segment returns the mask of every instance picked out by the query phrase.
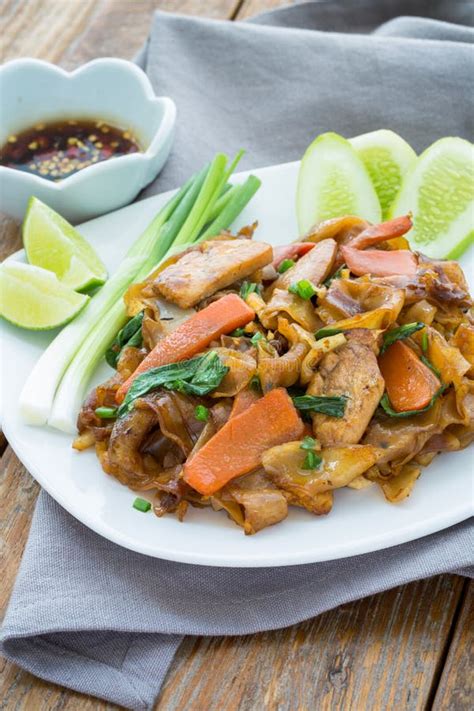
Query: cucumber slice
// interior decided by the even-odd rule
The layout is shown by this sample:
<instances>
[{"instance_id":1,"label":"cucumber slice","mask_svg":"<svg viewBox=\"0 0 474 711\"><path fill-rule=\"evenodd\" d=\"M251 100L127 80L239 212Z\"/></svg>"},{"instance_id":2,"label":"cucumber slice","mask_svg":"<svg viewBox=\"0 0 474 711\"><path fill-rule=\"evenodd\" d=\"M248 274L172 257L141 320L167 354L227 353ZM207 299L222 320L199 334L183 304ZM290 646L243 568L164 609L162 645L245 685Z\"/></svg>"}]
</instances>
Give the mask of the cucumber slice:
<instances>
[{"instance_id":1,"label":"cucumber slice","mask_svg":"<svg viewBox=\"0 0 474 711\"><path fill-rule=\"evenodd\" d=\"M391 130L383 129L364 134L348 140L363 162L369 174L380 202L382 210L382 217L386 219L390 208L401 186L403 177L416 160L416 153L406 141Z\"/></svg>"},{"instance_id":2,"label":"cucumber slice","mask_svg":"<svg viewBox=\"0 0 474 711\"><path fill-rule=\"evenodd\" d=\"M413 218L413 229L406 235L412 248L432 258L446 258L457 259L474 241L474 146L465 139L448 137L437 141L422 153L403 180L402 187L390 211L390 216L394 217L412 212Z\"/></svg>"},{"instance_id":3,"label":"cucumber slice","mask_svg":"<svg viewBox=\"0 0 474 711\"><path fill-rule=\"evenodd\" d=\"M331 218L350 214L359 216L373 222L381 222L381 211L379 201L369 176L362 161L346 139L336 133L325 133L316 138L306 151L301 162L298 179L296 206L298 225L301 234L305 233L317 222Z\"/></svg>"}]
</instances>

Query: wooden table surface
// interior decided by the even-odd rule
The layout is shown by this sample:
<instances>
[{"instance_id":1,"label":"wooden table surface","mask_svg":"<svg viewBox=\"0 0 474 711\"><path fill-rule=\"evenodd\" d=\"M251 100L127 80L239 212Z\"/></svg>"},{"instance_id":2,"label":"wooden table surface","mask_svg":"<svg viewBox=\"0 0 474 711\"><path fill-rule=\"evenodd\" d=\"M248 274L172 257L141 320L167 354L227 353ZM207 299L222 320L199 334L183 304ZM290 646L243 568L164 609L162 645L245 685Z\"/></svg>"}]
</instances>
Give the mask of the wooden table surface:
<instances>
[{"instance_id":1,"label":"wooden table surface","mask_svg":"<svg viewBox=\"0 0 474 711\"><path fill-rule=\"evenodd\" d=\"M315 711L338 709L346 711L383 711L394 708L404 711L427 708L460 710L472 708L472 637L468 631L474 629L474 586L456 575L445 575L417 582L343 606L304 623L280 631L233 638L188 638L183 642L172 665L155 708L159 711ZM275 0L0 0L2 61L23 56L37 57L71 68L96 57L110 55L131 58L145 40L155 8L234 21L285 3ZM0 434L1 470L1 556L5 563L0 590L0 604L5 610L28 533L31 518L39 488ZM46 683L0 658L0 708L10 711L112 711L119 707ZM0 259L20 246L18 224L0 215Z\"/></svg>"}]
</instances>

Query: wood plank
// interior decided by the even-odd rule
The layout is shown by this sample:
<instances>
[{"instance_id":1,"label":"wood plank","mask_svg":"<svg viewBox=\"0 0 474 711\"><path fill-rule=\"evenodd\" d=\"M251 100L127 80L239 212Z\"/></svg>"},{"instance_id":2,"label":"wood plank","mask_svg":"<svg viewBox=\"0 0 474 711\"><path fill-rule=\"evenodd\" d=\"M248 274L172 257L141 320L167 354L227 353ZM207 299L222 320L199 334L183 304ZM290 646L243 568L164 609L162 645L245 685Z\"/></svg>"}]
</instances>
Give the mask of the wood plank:
<instances>
[{"instance_id":1,"label":"wood plank","mask_svg":"<svg viewBox=\"0 0 474 711\"><path fill-rule=\"evenodd\" d=\"M444 711L448 710L465 711L472 709L474 694L474 581L465 582L465 592L447 657L436 692L433 705L433 711Z\"/></svg>"},{"instance_id":2,"label":"wood plank","mask_svg":"<svg viewBox=\"0 0 474 711\"><path fill-rule=\"evenodd\" d=\"M463 585L462 579L455 576L441 576L431 580L421 581L338 608L312 620L284 630L243 637L185 640L173 664L156 707L157 711L199 711L204 708L208 711L250 711L257 709L272 711L351 709L379 709L400 708L406 711L424 709L429 696L432 677L437 667ZM209 674L218 660L218 673Z\"/></svg>"}]
</instances>

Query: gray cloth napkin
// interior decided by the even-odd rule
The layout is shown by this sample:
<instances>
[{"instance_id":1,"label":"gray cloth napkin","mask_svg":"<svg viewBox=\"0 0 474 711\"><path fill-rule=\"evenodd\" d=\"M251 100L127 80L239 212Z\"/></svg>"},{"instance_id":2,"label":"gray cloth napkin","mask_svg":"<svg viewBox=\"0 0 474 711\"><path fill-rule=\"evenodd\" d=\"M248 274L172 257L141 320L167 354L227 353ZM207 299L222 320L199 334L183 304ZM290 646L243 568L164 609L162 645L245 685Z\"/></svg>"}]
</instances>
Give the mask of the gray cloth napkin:
<instances>
[{"instance_id":1,"label":"gray cloth napkin","mask_svg":"<svg viewBox=\"0 0 474 711\"><path fill-rule=\"evenodd\" d=\"M177 103L179 115L176 144L166 168L147 192L175 187L219 149L231 153L243 146L249 151L241 167L248 168L297 159L311 139L322 130L335 130L349 136L384 126L398 131L419 150L440 136L450 134L472 138L472 28L471 2L394 2L375 0L360 3L324 2L307 3L262 15L252 23L223 23L156 13L148 44L139 58L158 94L170 95ZM372 554L319 564L267 569L229 569L192 566L153 559L125 550L101 538L71 517L44 492L39 497L28 542L1 633L0 640L4 654L37 676L133 709L151 709L183 634L234 635L287 626L344 603L420 578L450 571L474 577L473 528L470 520L417 541ZM392 18L401 13L427 15L429 20L412 17Z\"/></svg>"}]
</instances>

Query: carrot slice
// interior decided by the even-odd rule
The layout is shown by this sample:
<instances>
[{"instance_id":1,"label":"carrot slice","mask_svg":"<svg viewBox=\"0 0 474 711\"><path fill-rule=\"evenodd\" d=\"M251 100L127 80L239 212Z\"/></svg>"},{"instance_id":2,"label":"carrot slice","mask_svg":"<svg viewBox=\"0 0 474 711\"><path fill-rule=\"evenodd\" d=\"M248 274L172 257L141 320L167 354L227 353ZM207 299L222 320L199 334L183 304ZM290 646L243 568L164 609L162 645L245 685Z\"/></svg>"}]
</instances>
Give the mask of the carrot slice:
<instances>
[{"instance_id":1,"label":"carrot slice","mask_svg":"<svg viewBox=\"0 0 474 711\"><path fill-rule=\"evenodd\" d=\"M116 399L118 403L122 402L131 384L136 377L149 369L188 359L208 346L210 342L224 334L247 324L255 318L255 313L237 294L228 294L194 314L158 343L121 387L117 390Z\"/></svg>"},{"instance_id":2,"label":"carrot slice","mask_svg":"<svg viewBox=\"0 0 474 711\"><path fill-rule=\"evenodd\" d=\"M258 400L261 398L261 394L255 390L244 388L235 397L231 411L230 418L234 417L238 415L245 411Z\"/></svg>"},{"instance_id":3,"label":"carrot slice","mask_svg":"<svg viewBox=\"0 0 474 711\"><path fill-rule=\"evenodd\" d=\"M390 251L376 250L368 250L364 251L347 246L342 246L340 249L343 259L352 273L358 276L369 274L382 277L387 276L400 275L415 276L417 269L417 260L415 255L409 250L394 250Z\"/></svg>"},{"instance_id":4,"label":"carrot slice","mask_svg":"<svg viewBox=\"0 0 474 711\"><path fill-rule=\"evenodd\" d=\"M271 391L239 415L231 418L184 466L184 480L192 487L203 495L211 495L220 489L231 480L249 472L261 465L261 459L264 452L271 447L301 438L304 424L285 389L280 388Z\"/></svg>"},{"instance_id":5,"label":"carrot slice","mask_svg":"<svg viewBox=\"0 0 474 711\"><path fill-rule=\"evenodd\" d=\"M398 217L380 224L372 225L365 229L350 242L350 247L361 250L370 246L374 246L394 238L402 236L410 230L413 224L410 215Z\"/></svg>"},{"instance_id":6,"label":"carrot slice","mask_svg":"<svg viewBox=\"0 0 474 711\"><path fill-rule=\"evenodd\" d=\"M392 344L378 359L380 370L385 381L386 390L393 409L400 413L414 410L420 410L427 406L438 391L441 386L439 379L434 374L418 357L414 350L400 340Z\"/></svg>"},{"instance_id":7,"label":"carrot slice","mask_svg":"<svg viewBox=\"0 0 474 711\"><path fill-rule=\"evenodd\" d=\"M296 242L291 244L273 247L273 258L272 265L276 270L284 259L293 259L302 256L315 247L315 243L309 242Z\"/></svg>"}]
</instances>

